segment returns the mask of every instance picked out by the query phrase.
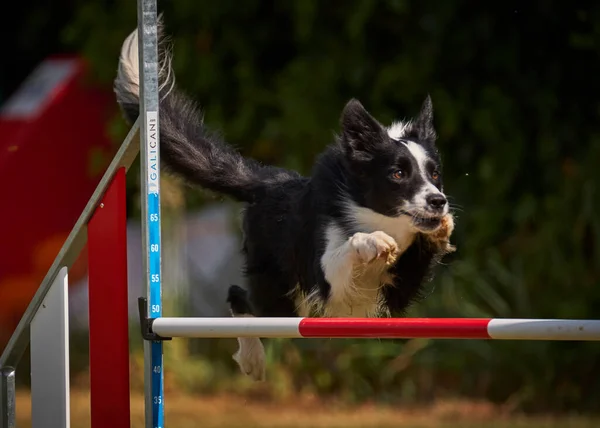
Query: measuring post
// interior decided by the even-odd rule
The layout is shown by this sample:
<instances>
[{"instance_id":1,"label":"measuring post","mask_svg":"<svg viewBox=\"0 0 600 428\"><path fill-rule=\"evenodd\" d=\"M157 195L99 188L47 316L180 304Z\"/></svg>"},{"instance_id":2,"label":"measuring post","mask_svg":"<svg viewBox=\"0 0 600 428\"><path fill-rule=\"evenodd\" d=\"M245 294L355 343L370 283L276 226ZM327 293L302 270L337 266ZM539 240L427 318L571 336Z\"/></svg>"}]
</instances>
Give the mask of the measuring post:
<instances>
[{"instance_id":1,"label":"measuring post","mask_svg":"<svg viewBox=\"0 0 600 428\"><path fill-rule=\"evenodd\" d=\"M157 0L138 0L138 24L140 87L141 169L142 205L142 242L145 280L147 288L148 311L151 317L156 318L162 316L161 267L160 165L159 111L158 65ZM144 341L145 373L145 389L146 428L164 428L163 372L163 344L159 341Z\"/></svg>"}]
</instances>

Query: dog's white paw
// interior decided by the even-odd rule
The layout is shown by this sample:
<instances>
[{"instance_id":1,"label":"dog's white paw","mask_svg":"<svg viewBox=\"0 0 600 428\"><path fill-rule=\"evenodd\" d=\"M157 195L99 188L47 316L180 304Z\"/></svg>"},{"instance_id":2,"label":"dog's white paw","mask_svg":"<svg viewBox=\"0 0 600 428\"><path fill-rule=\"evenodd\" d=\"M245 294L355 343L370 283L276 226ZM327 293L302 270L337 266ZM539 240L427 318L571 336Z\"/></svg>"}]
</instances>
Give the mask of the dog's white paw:
<instances>
[{"instance_id":1,"label":"dog's white paw","mask_svg":"<svg viewBox=\"0 0 600 428\"><path fill-rule=\"evenodd\" d=\"M398 246L396 242L392 237L380 231L369 233L356 233L350 238L349 242L359 262L364 263L368 263L380 258L388 263L393 263L398 255Z\"/></svg>"},{"instance_id":2,"label":"dog's white paw","mask_svg":"<svg viewBox=\"0 0 600 428\"><path fill-rule=\"evenodd\" d=\"M233 355L233 359L237 362L242 372L256 381L265 381L266 365L266 360L265 351L262 343L259 338L238 338L239 348L237 352Z\"/></svg>"}]
</instances>

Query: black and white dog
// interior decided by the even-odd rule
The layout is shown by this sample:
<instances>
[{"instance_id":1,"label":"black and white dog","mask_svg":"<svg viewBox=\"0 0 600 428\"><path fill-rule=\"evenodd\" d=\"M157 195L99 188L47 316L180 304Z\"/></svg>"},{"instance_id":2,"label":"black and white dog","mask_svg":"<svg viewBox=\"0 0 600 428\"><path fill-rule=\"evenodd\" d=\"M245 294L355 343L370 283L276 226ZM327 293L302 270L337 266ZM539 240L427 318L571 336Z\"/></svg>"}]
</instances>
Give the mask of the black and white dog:
<instances>
[{"instance_id":1,"label":"black and white dog","mask_svg":"<svg viewBox=\"0 0 600 428\"><path fill-rule=\"evenodd\" d=\"M159 84L160 88L160 126L161 158L167 168L189 182L246 203L243 224L243 250L246 260L247 291L237 286L230 286L228 300L233 316L287 317L292 316L373 317L400 315L419 295L424 283L432 278L432 269L442 256L454 250L449 241L455 224L443 191L440 157L435 146L436 134L433 124L432 101L427 97L418 116L412 121L383 126L356 100L349 101L342 111L340 136L318 157L310 177L304 177L293 171L265 165L244 157L206 128L199 108L175 87L168 48L161 35ZM135 30L124 42L114 85L117 101L131 124L139 113L138 34ZM242 371L258 380L265 377L264 348L259 338L239 339L239 350L234 356Z\"/></svg>"}]
</instances>

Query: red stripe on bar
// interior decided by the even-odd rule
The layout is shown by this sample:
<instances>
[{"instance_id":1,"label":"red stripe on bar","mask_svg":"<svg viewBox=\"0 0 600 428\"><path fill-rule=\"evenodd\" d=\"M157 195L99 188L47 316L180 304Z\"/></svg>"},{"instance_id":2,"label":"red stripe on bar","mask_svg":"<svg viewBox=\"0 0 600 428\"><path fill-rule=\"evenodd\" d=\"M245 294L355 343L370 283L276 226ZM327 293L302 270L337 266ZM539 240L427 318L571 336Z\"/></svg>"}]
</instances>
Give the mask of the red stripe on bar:
<instances>
[{"instance_id":1,"label":"red stripe on bar","mask_svg":"<svg viewBox=\"0 0 600 428\"><path fill-rule=\"evenodd\" d=\"M88 224L89 330L91 424L92 428L130 428L128 312L127 252L125 168L120 168L116 173L100 204L96 209Z\"/></svg>"},{"instance_id":2,"label":"red stripe on bar","mask_svg":"<svg viewBox=\"0 0 600 428\"><path fill-rule=\"evenodd\" d=\"M434 338L490 339L487 328L491 319L469 318L404 318L400 319L388 318L345 318L333 319L305 318L300 321L299 332L304 337L355 338Z\"/></svg>"}]
</instances>

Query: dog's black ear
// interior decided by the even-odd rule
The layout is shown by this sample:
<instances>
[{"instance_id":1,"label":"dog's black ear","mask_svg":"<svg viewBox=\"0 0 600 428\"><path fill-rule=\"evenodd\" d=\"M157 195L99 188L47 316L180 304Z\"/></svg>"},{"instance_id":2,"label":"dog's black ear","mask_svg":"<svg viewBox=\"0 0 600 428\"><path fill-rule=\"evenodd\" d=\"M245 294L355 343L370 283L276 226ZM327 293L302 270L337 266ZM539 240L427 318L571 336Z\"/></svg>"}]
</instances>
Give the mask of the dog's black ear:
<instances>
[{"instance_id":1,"label":"dog's black ear","mask_svg":"<svg viewBox=\"0 0 600 428\"><path fill-rule=\"evenodd\" d=\"M341 118L341 127L342 131L341 142L348 152L354 151L369 152L378 145L382 143L384 135L384 128L375 118L371 116L359 101L355 99L351 99L346 105L343 110Z\"/></svg>"},{"instance_id":2,"label":"dog's black ear","mask_svg":"<svg viewBox=\"0 0 600 428\"><path fill-rule=\"evenodd\" d=\"M413 123L411 133L415 135L418 139L423 140L435 140L437 137L433 122L433 107L431 97L428 95L422 105L421 110L419 115Z\"/></svg>"}]
</instances>

